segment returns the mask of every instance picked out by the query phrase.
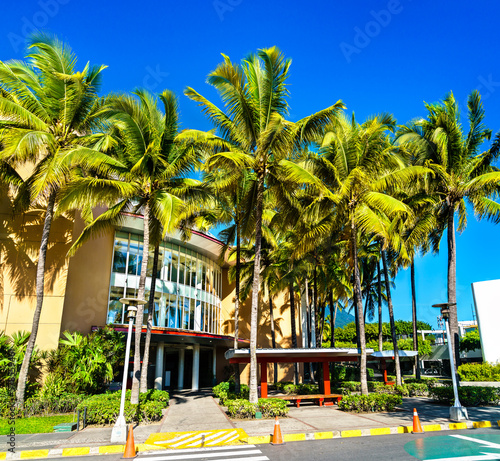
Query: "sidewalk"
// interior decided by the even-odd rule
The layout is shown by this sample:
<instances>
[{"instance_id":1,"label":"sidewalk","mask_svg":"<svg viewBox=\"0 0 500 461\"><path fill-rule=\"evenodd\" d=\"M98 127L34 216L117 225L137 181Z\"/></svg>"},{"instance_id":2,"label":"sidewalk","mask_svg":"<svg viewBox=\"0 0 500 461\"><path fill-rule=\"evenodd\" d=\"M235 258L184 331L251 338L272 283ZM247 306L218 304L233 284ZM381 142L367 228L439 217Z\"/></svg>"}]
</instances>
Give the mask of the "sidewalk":
<instances>
[{"instance_id":1,"label":"sidewalk","mask_svg":"<svg viewBox=\"0 0 500 461\"><path fill-rule=\"evenodd\" d=\"M321 407L311 404L302 404L300 408L290 407L288 418L280 418L281 430L286 441L320 438L329 438L403 433L411 430L413 418L413 408L417 409L420 420L425 431L434 430L462 429L476 427L497 427L500 419L500 406L488 407L468 408L469 419L466 423L452 424L448 418L449 407L438 405L425 398L405 398L402 406L398 411L382 413L358 414L345 413L332 406ZM274 420L229 420L212 396L209 389L198 393L182 392L174 393L165 417L160 424L134 427L135 443L141 452L163 447L144 444L151 435L168 433L173 437L174 433L194 431L232 430L241 429L247 434L249 443L268 443L274 428ZM87 428L81 432L22 435L16 436L16 455L14 459L19 459L19 451L38 450L24 455L39 458L80 454L116 453L123 452L123 446L110 446L111 428ZM10 459L11 455L6 455L7 448L5 435L0 450L0 459Z\"/></svg>"}]
</instances>

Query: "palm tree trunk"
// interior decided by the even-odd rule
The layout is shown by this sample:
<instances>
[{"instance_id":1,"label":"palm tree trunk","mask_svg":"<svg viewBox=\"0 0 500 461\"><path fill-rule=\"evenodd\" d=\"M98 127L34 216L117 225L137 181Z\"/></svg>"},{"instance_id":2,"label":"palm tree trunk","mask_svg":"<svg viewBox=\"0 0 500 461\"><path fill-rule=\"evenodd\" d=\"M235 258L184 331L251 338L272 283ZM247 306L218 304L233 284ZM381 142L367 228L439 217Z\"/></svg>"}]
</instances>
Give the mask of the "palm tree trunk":
<instances>
[{"instance_id":1,"label":"palm tree trunk","mask_svg":"<svg viewBox=\"0 0 500 461\"><path fill-rule=\"evenodd\" d=\"M460 363L460 361L458 327L458 322L456 300L456 245L454 223L454 205L451 203L448 215L447 237L448 245L448 303L455 303L455 305L449 305L449 324L452 349L455 354L455 372Z\"/></svg>"},{"instance_id":2,"label":"palm tree trunk","mask_svg":"<svg viewBox=\"0 0 500 461\"><path fill-rule=\"evenodd\" d=\"M275 329L274 320L273 305L271 295L272 294L268 293L269 297L270 320L271 326L271 332L272 348L274 349L276 348L276 344ZM274 383L278 382L277 381L277 363L274 363L273 367L274 371Z\"/></svg>"},{"instance_id":3,"label":"palm tree trunk","mask_svg":"<svg viewBox=\"0 0 500 461\"><path fill-rule=\"evenodd\" d=\"M413 334L413 347L415 351L418 351L418 342L417 319L416 294L415 277L415 266L414 261L412 258L411 267L411 280L412 302L412 312ZM420 379L420 366L419 357L418 354L415 358L415 369L416 379Z\"/></svg>"},{"instance_id":4,"label":"palm tree trunk","mask_svg":"<svg viewBox=\"0 0 500 461\"><path fill-rule=\"evenodd\" d=\"M241 256L241 248L240 225L240 218L239 211L237 211L236 228L236 269L235 292L236 297L235 300L235 322L234 345L234 349L238 349L239 325L239 308L240 286L240 276L241 264L240 260ZM236 394L240 394L240 380L239 363L233 364L235 379L235 390Z\"/></svg>"},{"instance_id":5,"label":"palm tree trunk","mask_svg":"<svg viewBox=\"0 0 500 461\"><path fill-rule=\"evenodd\" d=\"M131 396L131 404L137 404L139 400L140 381L141 373L141 365L140 360L141 356L140 349L143 320L143 313L144 309L143 305L137 305L137 312L135 330L134 361ZM144 228L142 260L137 299L144 300L147 268L149 251L149 206L146 202L144 209L143 230Z\"/></svg>"},{"instance_id":6,"label":"palm tree trunk","mask_svg":"<svg viewBox=\"0 0 500 461\"><path fill-rule=\"evenodd\" d=\"M262 246L262 215L264 195L264 171L257 172L257 190L255 220L256 220L254 268L252 290L251 319L250 320L250 375L249 398L250 403L258 403L257 382L257 362L256 357L257 339L258 305L259 301L260 283L261 250Z\"/></svg>"},{"instance_id":7,"label":"palm tree trunk","mask_svg":"<svg viewBox=\"0 0 500 461\"><path fill-rule=\"evenodd\" d=\"M159 243L155 245L152 269L152 274L148 308L147 328L145 342L143 360L143 365L141 368L140 393L144 393L148 391L147 381L151 336L153 315L155 306L154 300L155 296L155 290L156 278L159 255Z\"/></svg>"},{"instance_id":8,"label":"palm tree trunk","mask_svg":"<svg viewBox=\"0 0 500 461\"><path fill-rule=\"evenodd\" d=\"M321 305L321 321L320 323L321 327L318 335L317 346L318 347L322 347L323 336L324 330L325 320L326 306L326 302L322 302Z\"/></svg>"},{"instance_id":9,"label":"palm tree trunk","mask_svg":"<svg viewBox=\"0 0 500 461\"><path fill-rule=\"evenodd\" d=\"M377 280L378 288L377 286L378 292L378 339L379 351L383 351L383 333L382 310L382 295L381 274L380 261L377 261L378 269Z\"/></svg>"},{"instance_id":10,"label":"palm tree trunk","mask_svg":"<svg viewBox=\"0 0 500 461\"><path fill-rule=\"evenodd\" d=\"M36 280L36 292L37 300L32 323L32 330L27 345L19 375L16 392L16 408L22 409L24 406L25 391L27 382L30 363L35 345L44 297L44 281L46 258L49 236L54 214L55 203L57 191L53 190L49 196L45 216L37 265Z\"/></svg>"},{"instance_id":11,"label":"palm tree trunk","mask_svg":"<svg viewBox=\"0 0 500 461\"><path fill-rule=\"evenodd\" d=\"M331 330L331 334L330 332L331 338L331 347L334 348L335 346L335 328L337 309L335 305L334 307L333 296L333 292L331 291L330 290L329 295L330 312L331 324L330 322Z\"/></svg>"},{"instance_id":12,"label":"palm tree trunk","mask_svg":"<svg viewBox=\"0 0 500 461\"><path fill-rule=\"evenodd\" d=\"M396 385L399 386L402 384L400 363L399 356L396 334L394 318L393 306L391 297L389 280L387 264L386 252L382 249L382 260L383 264L384 274L386 289L386 293L388 305L392 339L394 352L394 357L396 373Z\"/></svg>"},{"instance_id":13,"label":"palm tree trunk","mask_svg":"<svg viewBox=\"0 0 500 461\"><path fill-rule=\"evenodd\" d=\"M289 284L290 302L291 324L292 347L295 349L297 348L297 343L296 320L295 298L294 294L293 281ZM298 384L298 367L297 363L294 363L294 379L295 384Z\"/></svg>"},{"instance_id":14,"label":"palm tree trunk","mask_svg":"<svg viewBox=\"0 0 500 461\"><path fill-rule=\"evenodd\" d=\"M359 329L359 341L361 353L360 358L360 370L361 392L362 395L368 395L367 376L367 369L366 346L365 331L363 319L363 307L361 301L361 285L357 252L357 229L354 220L354 216L351 219L351 247L354 275L354 291L356 306L357 307L356 312Z\"/></svg>"}]
</instances>

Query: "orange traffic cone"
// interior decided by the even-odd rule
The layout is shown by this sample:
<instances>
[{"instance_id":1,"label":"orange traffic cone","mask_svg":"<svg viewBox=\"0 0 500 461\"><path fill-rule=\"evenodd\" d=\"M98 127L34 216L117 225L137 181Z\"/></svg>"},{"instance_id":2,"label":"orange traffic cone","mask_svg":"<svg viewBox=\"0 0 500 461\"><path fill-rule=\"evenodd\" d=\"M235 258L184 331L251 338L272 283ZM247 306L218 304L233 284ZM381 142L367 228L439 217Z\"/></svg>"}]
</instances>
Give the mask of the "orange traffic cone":
<instances>
[{"instance_id":1,"label":"orange traffic cone","mask_svg":"<svg viewBox=\"0 0 500 461\"><path fill-rule=\"evenodd\" d=\"M280 425L279 421L277 416L276 415L275 422L273 438L271 444L275 445L279 445L284 444L281 432Z\"/></svg>"},{"instance_id":2,"label":"orange traffic cone","mask_svg":"<svg viewBox=\"0 0 500 461\"><path fill-rule=\"evenodd\" d=\"M134 426L130 425L126 444L124 454L122 458L123 459L130 459L138 457L136 453L135 446L133 432L133 427Z\"/></svg>"},{"instance_id":3,"label":"orange traffic cone","mask_svg":"<svg viewBox=\"0 0 500 461\"><path fill-rule=\"evenodd\" d=\"M423 432L418 415L416 408L414 408L413 417L413 433L421 433Z\"/></svg>"}]
</instances>

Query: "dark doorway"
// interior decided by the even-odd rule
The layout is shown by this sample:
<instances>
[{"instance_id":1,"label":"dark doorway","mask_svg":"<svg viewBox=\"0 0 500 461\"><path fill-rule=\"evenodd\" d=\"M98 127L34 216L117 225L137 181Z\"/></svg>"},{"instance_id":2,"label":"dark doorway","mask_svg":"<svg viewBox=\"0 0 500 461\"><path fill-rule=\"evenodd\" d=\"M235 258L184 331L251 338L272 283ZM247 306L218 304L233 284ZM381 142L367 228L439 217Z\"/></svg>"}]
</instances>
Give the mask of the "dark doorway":
<instances>
[{"instance_id":1,"label":"dark doorway","mask_svg":"<svg viewBox=\"0 0 500 461\"><path fill-rule=\"evenodd\" d=\"M209 349L201 349L200 352L199 382L200 388L207 387L211 387L214 385L213 380L213 373L212 369L213 359L213 351Z\"/></svg>"}]
</instances>

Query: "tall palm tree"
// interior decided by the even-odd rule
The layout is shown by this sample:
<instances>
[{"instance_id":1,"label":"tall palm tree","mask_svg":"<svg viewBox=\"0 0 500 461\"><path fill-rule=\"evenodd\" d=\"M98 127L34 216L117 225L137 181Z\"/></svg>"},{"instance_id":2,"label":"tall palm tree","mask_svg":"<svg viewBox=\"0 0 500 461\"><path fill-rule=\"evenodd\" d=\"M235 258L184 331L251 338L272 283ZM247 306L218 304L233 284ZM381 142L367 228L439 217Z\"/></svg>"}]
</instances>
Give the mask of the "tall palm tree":
<instances>
[{"instance_id":1,"label":"tall palm tree","mask_svg":"<svg viewBox=\"0 0 500 461\"><path fill-rule=\"evenodd\" d=\"M102 203L110 207L85 228L73 247L73 251L95 234L115 227L121 224L124 218L123 211L130 211L143 214L144 230L142 262L137 297L144 301L150 236L161 232L162 237L176 229L179 223L190 211L186 201L187 196L200 199L205 197L200 181L185 178L199 163L201 153L191 145L178 140L179 127L177 98L172 91L165 90L158 97L163 107L163 112L159 107L157 98L143 90L136 90L133 95L112 96L107 102L105 112L110 124L110 133L105 135L114 139L110 152L100 152L94 149L76 150L73 154L86 164L88 170L98 172L97 176L87 175L73 182L67 201L84 202L95 204ZM131 403L138 403L141 367L140 363L141 335L143 323L143 306L138 306L135 332L134 364Z\"/></svg>"},{"instance_id":2,"label":"tall palm tree","mask_svg":"<svg viewBox=\"0 0 500 461\"><path fill-rule=\"evenodd\" d=\"M410 211L402 202L391 196L388 192L399 184L411 180L418 172L418 167L404 168L404 164L398 156L394 154L386 135L387 131L394 128L393 116L384 115L371 118L362 124L344 117L327 133L323 140L319 155L316 161L315 173L327 183L333 195L325 198L325 202L335 207L335 219L342 222L349 245L349 261L353 276L353 287L361 353L360 362L361 390L363 394L368 394L366 368L366 346L358 252L359 233L374 234L382 232L379 214L390 216ZM302 241L304 246L315 235L311 235ZM322 229L317 229L314 233L320 233Z\"/></svg>"},{"instance_id":3,"label":"tall palm tree","mask_svg":"<svg viewBox=\"0 0 500 461\"><path fill-rule=\"evenodd\" d=\"M498 192L500 181L500 173L493 163L498 157L500 150L500 133L497 134L490 148L481 153L480 149L484 141L489 140L492 132L483 124L485 114L479 92L475 90L469 95L467 104L468 130L466 134L460 122L459 108L453 93L449 93L442 102L434 104L424 104L428 112L426 119L417 120L405 127L401 127L397 141L403 145L408 143L417 148L426 159L433 172L431 180L432 191L439 199L436 211L441 230L447 229L448 265L448 303L450 303L450 314L449 321L452 345L456 356L456 367L459 363L457 302L456 291L456 245L455 218L458 213L458 231L464 231L467 221L467 202L479 217L487 217L496 221L500 218L500 204L494 200L494 194Z\"/></svg>"},{"instance_id":4,"label":"tall palm tree","mask_svg":"<svg viewBox=\"0 0 500 461\"><path fill-rule=\"evenodd\" d=\"M29 62L13 61L0 63L0 160L10 166L9 176L17 191L16 201L17 211L25 211L32 205L43 208L44 220L36 273L36 302L31 333L20 372L16 393L16 406L23 408L27 375L36 340L44 296L45 264L51 226L54 218L64 210L59 205L62 188L68 180L70 172L66 159L67 151L79 145L84 145L86 135L90 135L101 128L99 113L100 103L97 94L100 85L101 73L105 66L92 67L87 64L81 72L76 71L76 57L69 47L56 39L39 33L31 38ZM17 168L28 167L29 175L23 182Z\"/></svg>"},{"instance_id":5,"label":"tall palm tree","mask_svg":"<svg viewBox=\"0 0 500 461\"><path fill-rule=\"evenodd\" d=\"M321 133L325 124L332 121L343 106L341 102L294 123L285 120L288 110L286 81L289 75L290 60L286 60L278 48L274 47L260 50L244 59L241 65L232 63L228 56L224 56L224 61L208 76L208 82L218 91L225 106L225 111L219 108L193 89L188 87L184 93L198 103L219 130L221 138L231 146L231 155L225 155L227 161L253 172L257 185L257 192L252 205L255 209L255 250L250 327L250 402L257 403L257 363L256 359L258 298L260 290L260 276L263 202L266 186L272 176L281 176L293 179L298 183L319 184L308 173L286 158L299 145L310 142Z\"/></svg>"}]
</instances>

